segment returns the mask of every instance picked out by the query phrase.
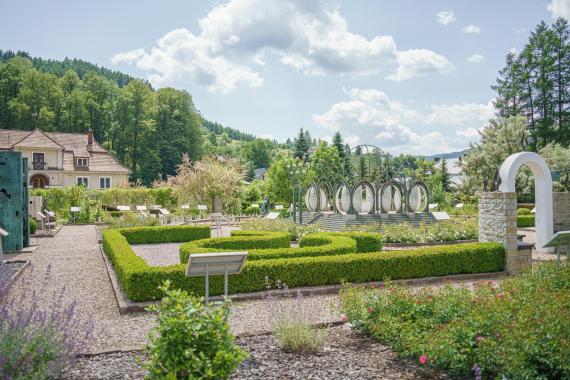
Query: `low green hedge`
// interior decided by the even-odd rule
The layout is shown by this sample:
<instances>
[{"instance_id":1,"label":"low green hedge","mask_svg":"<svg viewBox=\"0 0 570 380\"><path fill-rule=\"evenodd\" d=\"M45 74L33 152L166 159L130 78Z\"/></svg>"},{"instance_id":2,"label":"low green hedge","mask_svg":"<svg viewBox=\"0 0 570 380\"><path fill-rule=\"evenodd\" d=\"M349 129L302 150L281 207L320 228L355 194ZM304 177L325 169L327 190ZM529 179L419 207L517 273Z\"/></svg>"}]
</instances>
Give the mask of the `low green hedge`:
<instances>
[{"instance_id":1,"label":"low green hedge","mask_svg":"<svg viewBox=\"0 0 570 380\"><path fill-rule=\"evenodd\" d=\"M522 228L531 227L535 226L535 216L533 215L518 215L517 218L517 227Z\"/></svg>"},{"instance_id":2,"label":"low green hedge","mask_svg":"<svg viewBox=\"0 0 570 380\"><path fill-rule=\"evenodd\" d=\"M502 271L504 267L504 247L497 243L471 243L433 247L425 247L413 250L361 253L351 253L339 255L323 252L321 256L287 257L267 259L248 259L242 272L238 275L231 276L229 284L229 293L237 293L259 291L264 289L266 276L274 281L279 280L291 287L339 284L342 280L355 283L390 279L403 279L454 274ZM181 264L161 267L151 266L135 254L129 244L131 237L140 237L130 229L123 230L104 230L103 235L103 244L106 254L110 257L126 294L132 301L144 301L160 299L162 295L158 287L166 280L171 280L172 286L198 294L204 294L204 279L200 277L185 277L186 264ZM210 295L223 294L223 276L215 276L210 279ZM322 236L318 237L308 237L297 250L319 249L316 239L326 240ZM349 238L338 234L336 244ZM159 238L147 239L157 243ZM288 250L284 248L277 248L283 252ZM353 239L355 251L357 245ZM162 237L169 236L163 232ZM200 235L197 230L194 236ZM177 227L161 227L168 229Z\"/></svg>"},{"instance_id":3,"label":"low green hedge","mask_svg":"<svg viewBox=\"0 0 570 380\"><path fill-rule=\"evenodd\" d=\"M180 262L187 263L190 254L240 250L249 250L248 260L259 260L285 258L309 257L358 253L356 239L340 234L322 233L307 235L299 240L299 248L290 248L290 235L286 233L274 232L246 231L233 231L232 237L205 239L184 244L180 248Z\"/></svg>"},{"instance_id":4,"label":"low green hedge","mask_svg":"<svg viewBox=\"0 0 570 380\"><path fill-rule=\"evenodd\" d=\"M342 235L347 236L355 240L357 245L357 252L378 252L382 250L382 237L379 233L365 232L343 232Z\"/></svg>"},{"instance_id":5,"label":"low green hedge","mask_svg":"<svg viewBox=\"0 0 570 380\"><path fill-rule=\"evenodd\" d=\"M211 235L211 231L209 226L153 226L151 227L141 227L125 228L120 230L122 235L125 236L130 244L150 244L174 242L186 242L194 240L209 238Z\"/></svg>"}]
</instances>

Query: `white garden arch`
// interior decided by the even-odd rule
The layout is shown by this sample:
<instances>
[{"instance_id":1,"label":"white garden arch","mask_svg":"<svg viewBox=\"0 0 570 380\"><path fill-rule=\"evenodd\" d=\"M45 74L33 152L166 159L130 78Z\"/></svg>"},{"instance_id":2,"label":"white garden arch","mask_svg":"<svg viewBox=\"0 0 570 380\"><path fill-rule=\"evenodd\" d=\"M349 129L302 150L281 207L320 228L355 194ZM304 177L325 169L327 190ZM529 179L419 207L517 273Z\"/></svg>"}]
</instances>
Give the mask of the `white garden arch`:
<instances>
[{"instance_id":1,"label":"white garden arch","mask_svg":"<svg viewBox=\"0 0 570 380\"><path fill-rule=\"evenodd\" d=\"M541 249L546 244L553 234L553 209L552 180L550 171L544 159L539 155L533 152L521 152L510 155L503 163L500 168L499 173L501 183L499 187L499 191L504 192L516 192L515 185L515 180L517 173L522 165L528 166L534 175L535 185L536 218L535 223L537 239L536 245L537 249Z\"/></svg>"}]
</instances>

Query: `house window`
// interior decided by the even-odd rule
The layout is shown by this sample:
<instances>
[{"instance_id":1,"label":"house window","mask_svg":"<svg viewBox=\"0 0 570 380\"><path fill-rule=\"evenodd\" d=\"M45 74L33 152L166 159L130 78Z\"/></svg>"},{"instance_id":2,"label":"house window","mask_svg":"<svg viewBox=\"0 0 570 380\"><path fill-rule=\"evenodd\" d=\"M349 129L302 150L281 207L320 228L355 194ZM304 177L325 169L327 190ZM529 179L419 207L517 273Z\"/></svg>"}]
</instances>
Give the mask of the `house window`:
<instances>
[{"instance_id":1,"label":"house window","mask_svg":"<svg viewBox=\"0 0 570 380\"><path fill-rule=\"evenodd\" d=\"M35 170L45 170L45 157L44 153L38 153L34 152L32 155L32 169Z\"/></svg>"},{"instance_id":2,"label":"house window","mask_svg":"<svg viewBox=\"0 0 570 380\"><path fill-rule=\"evenodd\" d=\"M88 187L89 185L89 178L87 177L77 177L77 185L84 186L84 187Z\"/></svg>"},{"instance_id":3,"label":"house window","mask_svg":"<svg viewBox=\"0 0 570 380\"><path fill-rule=\"evenodd\" d=\"M109 189L111 186L111 178L109 177L99 177L100 183L100 189Z\"/></svg>"},{"instance_id":4,"label":"house window","mask_svg":"<svg viewBox=\"0 0 570 380\"><path fill-rule=\"evenodd\" d=\"M80 167L87 167L88 165L88 159L86 158L77 158L77 166Z\"/></svg>"}]
</instances>

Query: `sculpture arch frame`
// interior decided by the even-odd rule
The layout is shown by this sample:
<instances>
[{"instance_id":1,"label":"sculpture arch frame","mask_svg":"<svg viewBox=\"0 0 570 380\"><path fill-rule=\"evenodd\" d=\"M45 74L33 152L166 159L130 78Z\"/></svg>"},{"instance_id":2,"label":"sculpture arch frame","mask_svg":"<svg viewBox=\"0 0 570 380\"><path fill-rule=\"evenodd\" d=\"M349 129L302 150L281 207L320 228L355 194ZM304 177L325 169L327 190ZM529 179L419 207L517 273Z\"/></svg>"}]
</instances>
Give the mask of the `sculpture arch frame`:
<instances>
[{"instance_id":1,"label":"sculpture arch frame","mask_svg":"<svg viewBox=\"0 0 570 380\"><path fill-rule=\"evenodd\" d=\"M380 199L380 213L388 213L393 211L397 213L401 213L404 207L406 196L406 192L404 187L398 181L394 180L389 180L382 185L379 191L378 195L378 199ZM399 191L400 195L400 203L396 210L387 210L384 206L383 197L385 189L389 186L394 186Z\"/></svg>"},{"instance_id":2,"label":"sculpture arch frame","mask_svg":"<svg viewBox=\"0 0 570 380\"><path fill-rule=\"evenodd\" d=\"M419 180L415 180L417 181L412 182L408 188L406 192L406 208L409 212L416 213L423 213L429 211L429 197L430 193L427 184ZM425 193L425 205L419 210L413 210L411 206L410 196L414 187L420 187Z\"/></svg>"},{"instance_id":3,"label":"sculpture arch frame","mask_svg":"<svg viewBox=\"0 0 570 380\"><path fill-rule=\"evenodd\" d=\"M537 237L536 244L538 249L543 248L553 234L553 208L552 179L550 170L544 159L536 153L532 152L519 152L511 155L504 161L499 170L499 176L501 181L499 188L499 192L516 192L515 182L516 176L521 166L525 165L530 169L533 174L535 183L535 204L536 208L535 225Z\"/></svg>"},{"instance_id":4,"label":"sculpture arch frame","mask_svg":"<svg viewBox=\"0 0 570 380\"><path fill-rule=\"evenodd\" d=\"M351 207L353 211L357 214L372 214L375 212L376 202L376 189L373 183L369 181L365 180L361 180L355 184L351 190ZM372 203L369 211L363 212L362 209L358 209L355 202L355 196L357 196L357 189L360 187L367 188L368 190L366 194L366 198L370 198Z\"/></svg>"},{"instance_id":5,"label":"sculpture arch frame","mask_svg":"<svg viewBox=\"0 0 570 380\"><path fill-rule=\"evenodd\" d=\"M336 184L334 189L333 196L333 203L334 211L341 214L349 214L353 212L352 201L352 191L350 185L345 181L341 181ZM348 195L348 206L346 210L344 210L344 205L343 207L342 202L343 201L339 202L339 193L343 189L347 190ZM342 208L342 210L340 206L339 208L339 203Z\"/></svg>"}]
</instances>

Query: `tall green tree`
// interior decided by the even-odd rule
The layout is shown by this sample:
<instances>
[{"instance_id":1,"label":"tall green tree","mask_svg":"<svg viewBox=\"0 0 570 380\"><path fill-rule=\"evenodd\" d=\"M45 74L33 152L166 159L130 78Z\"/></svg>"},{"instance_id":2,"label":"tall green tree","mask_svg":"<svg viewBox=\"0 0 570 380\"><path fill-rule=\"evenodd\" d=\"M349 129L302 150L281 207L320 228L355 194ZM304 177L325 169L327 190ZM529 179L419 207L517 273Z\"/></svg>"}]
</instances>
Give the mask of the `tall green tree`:
<instances>
[{"instance_id":1,"label":"tall green tree","mask_svg":"<svg viewBox=\"0 0 570 380\"><path fill-rule=\"evenodd\" d=\"M441 179L442 187L444 191L449 192L450 190L451 181L450 180L450 176L447 165L447 161L444 159L442 159L441 162L439 169Z\"/></svg>"},{"instance_id":2,"label":"tall green tree","mask_svg":"<svg viewBox=\"0 0 570 380\"><path fill-rule=\"evenodd\" d=\"M302 160L307 162L309 158L309 150L311 146L311 140L307 130L306 132L301 128L298 135L294 141L294 151L293 153L294 157Z\"/></svg>"}]
</instances>

